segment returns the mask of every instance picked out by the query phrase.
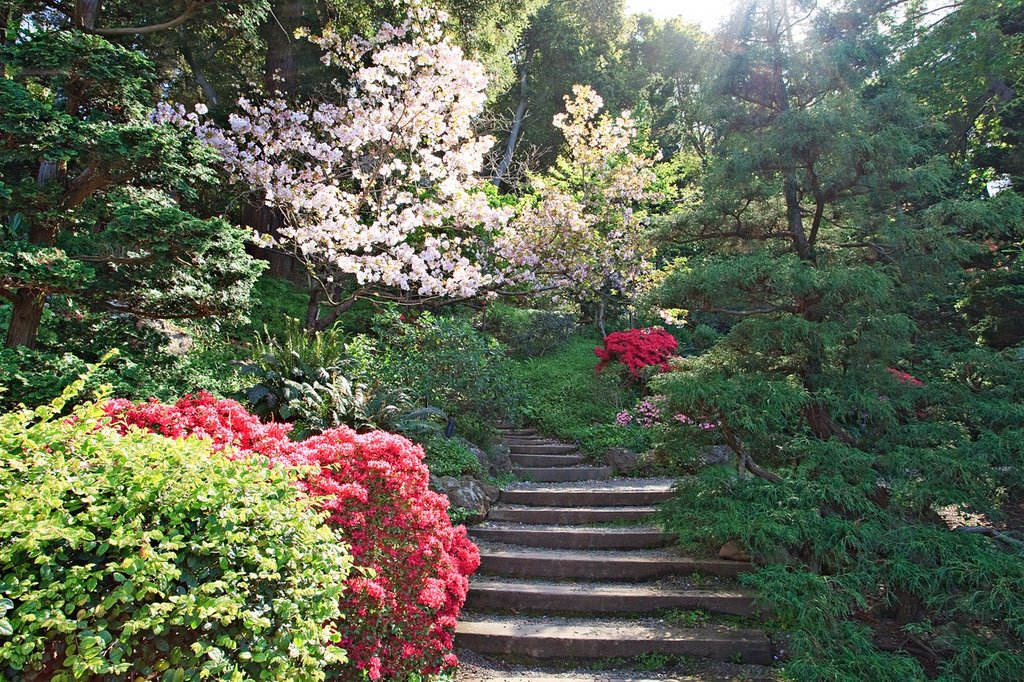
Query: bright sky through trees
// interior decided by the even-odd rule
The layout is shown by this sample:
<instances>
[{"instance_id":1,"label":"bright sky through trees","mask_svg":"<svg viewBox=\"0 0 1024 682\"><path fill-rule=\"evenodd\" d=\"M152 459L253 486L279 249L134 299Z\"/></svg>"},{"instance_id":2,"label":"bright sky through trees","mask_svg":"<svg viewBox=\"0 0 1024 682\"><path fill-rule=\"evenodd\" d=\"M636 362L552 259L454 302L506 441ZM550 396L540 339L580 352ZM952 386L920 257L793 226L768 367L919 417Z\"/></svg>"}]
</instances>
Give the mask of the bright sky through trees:
<instances>
[{"instance_id":1,"label":"bright sky through trees","mask_svg":"<svg viewBox=\"0 0 1024 682\"><path fill-rule=\"evenodd\" d=\"M679 16L685 19L699 24L706 30L714 29L727 16L732 4L725 0L626 0L627 11L634 13L647 13L661 19Z\"/></svg>"}]
</instances>

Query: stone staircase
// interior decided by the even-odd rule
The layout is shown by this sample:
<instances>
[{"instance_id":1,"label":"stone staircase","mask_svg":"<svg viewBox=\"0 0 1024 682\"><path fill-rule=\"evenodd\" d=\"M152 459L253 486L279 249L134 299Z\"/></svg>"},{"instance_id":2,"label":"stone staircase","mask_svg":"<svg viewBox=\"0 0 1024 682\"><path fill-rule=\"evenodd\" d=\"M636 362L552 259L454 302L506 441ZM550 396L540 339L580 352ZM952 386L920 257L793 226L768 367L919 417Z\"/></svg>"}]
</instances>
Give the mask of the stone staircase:
<instances>
[{"instance_id":1,"label":"stone staircase","mask_svg":"<svg viewBox=\"0 0 1024 682\"><path fill-rule=\"evenodd\" d=\"M588 466L575 447L540 437L534 430L507 428L504 437L515 472L526 481L506 487L485 521L468 529L481 551L481 567L471 582L469 596L457 630L456 647L494 660L581 662L656 656L690 657L763 666L773 663L773 645L761 630L734 624L755 615L752 593L735 587L735 578L750 567L745 562L683 556L671 547L673 539L646 521L656 509L656 504L672 496L670 479L615 479L610 467ZM531 669L517 676L505 666L462 676L458 679L545 679L543 671ZM699 614L693 627L666 622L665 613Z\"/></svg>"}]
</instances>

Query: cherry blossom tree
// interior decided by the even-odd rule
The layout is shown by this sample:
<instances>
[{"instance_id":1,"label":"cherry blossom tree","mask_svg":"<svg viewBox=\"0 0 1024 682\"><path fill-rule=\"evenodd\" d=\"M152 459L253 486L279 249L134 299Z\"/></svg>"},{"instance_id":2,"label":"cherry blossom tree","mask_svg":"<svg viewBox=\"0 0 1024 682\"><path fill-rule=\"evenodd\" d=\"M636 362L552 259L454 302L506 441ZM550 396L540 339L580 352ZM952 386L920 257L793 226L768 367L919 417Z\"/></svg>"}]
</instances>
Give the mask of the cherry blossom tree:
<instances>
[{"instance_id":1,"label":"cherry blossom tree","mask_svg":"<svg viewBox=\"0 0 1024 682\"><path fill-rule=\"evenodd\" d=\"M554 117L554 125L562 131L566 144L552 171L532 178L532 192L499 241L501 256L521 269L515 280L529 283L536 290L557 289L559 297L597 304L599 326L608 300L616 296L631 301L645 288L652 275L654 250L646 234L645 214L638 207L657 196L651 189L656 179L654 168L659 156L637 151L637 126L628 111L616 117L602 112L603 100L590 86L576 85L572 97L566 96L566 111Z\"/></svg>"},{"instance_id":2,"label":"cherry blossom tree","mask_svg":"<svg viewBox=\"0 0 1024 682\"><path fill-rule=\"evenodd\" d=\"M361 297L417 304L438 298L469 298L498 283L492 245L509 221L511 210L491 207L480 174L485 153L495 141L476 135L472 124L484 107L487 79L482 65L468 58L444 33L444 16L414 1L402 26L384 25L375 37L346 39L331 31L309 38L323 49L323 62L342 71L329 97L298 104L277 97L258 102L242 99L225 128L195 120L200 134L220 151L234 179L263 194L286 218L274 245L294 253L307 269L315 285L306 322L312 328L324 328Z\"/></svg>"}]
</instances>

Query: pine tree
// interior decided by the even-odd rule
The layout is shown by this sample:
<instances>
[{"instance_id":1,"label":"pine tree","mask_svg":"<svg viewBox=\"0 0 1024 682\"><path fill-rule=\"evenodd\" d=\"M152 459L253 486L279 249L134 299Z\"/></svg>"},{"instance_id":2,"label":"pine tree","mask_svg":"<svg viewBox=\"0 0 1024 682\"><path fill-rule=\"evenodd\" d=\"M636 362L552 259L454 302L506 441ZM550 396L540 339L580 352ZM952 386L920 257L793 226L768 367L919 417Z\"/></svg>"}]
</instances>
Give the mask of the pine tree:
<instances>
[{"instance_id":1,"label":"pine tree","mask_svg":"<svg viewBox=\"0 0 1024 682\"><path fill-rule=\"evenodd\" d=\"M1021 488L1024 371L1008 358L974 346L954 305L970 257L978 252L970 222L994 218L1001 204L966 196L967 183L947 145L947 121L899 81L896 17L873 3L851 3L831 11L775 0L745 2L722 40L721 70L707 96L720 115L717 143L699 187L700 200L667 226L668 247L690 258L670 272L658 295L661 307L690 310L691 319L715 326L725 335L710 351L653 380L653 390L667 394L670 409L718 428L699 433L687 426L667 430L663 446L687 467L696 462L697 445L723 443L735 453L735 472L709 469L683 483L662 517L684 542L710 545L737 540L766 567L750 578L793 636L793 679L909 680L941 668L947 679L1014 680L1024 675L1024 658L1018 646L1024 627L1022 541L996 530L971 528L970 515L999 516L1001 495ZM888 628L904 634L896 644L878 637Z\"/></svg>"},{"instance_id":2,"label":"pine tree","mask_svg":"<svg viewBox=\"0 0 1024 682\"><path fill-rule=\"evenodd\" d=\"M220 218L201 218L193 212L198 188L214 181L214 153L187 132L151 120L158 83L151 61L138 51L112 42L101 34L112 32L101 24L99 3L79 0L70 15L20 4L7 7L9 41L3 49L4 78L0 79L0 210L4 226L0 238L0 294L13 304L6 345L34 347L47 298L62 295L87 308L158 318L186 318L227 314L243 307L260 267L244 253L245 232Z\"/></svg>"}]
</instances>

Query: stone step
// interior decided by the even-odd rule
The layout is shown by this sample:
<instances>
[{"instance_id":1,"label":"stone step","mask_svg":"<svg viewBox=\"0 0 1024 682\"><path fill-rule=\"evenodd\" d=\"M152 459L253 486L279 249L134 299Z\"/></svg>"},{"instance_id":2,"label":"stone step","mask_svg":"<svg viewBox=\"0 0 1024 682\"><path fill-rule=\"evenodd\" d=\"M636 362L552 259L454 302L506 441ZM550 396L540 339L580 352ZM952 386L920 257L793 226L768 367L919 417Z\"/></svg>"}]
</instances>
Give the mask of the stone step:
<instances>
[{"instance_id":1,"label":"stone step","mask_svg":"<svg viewBox=\"0 0 1024 682\"><path fill-rule=\"evenodd\" d=\"M560 444L546 444L542 445L511 445L509 448L511 454L555 455L559 455L570 454L578 452L578 448L574 445Z\"/></svg>"},{"instance_id":2,"label":"stone step","mask_svg":"<svg viewBox=\"0 0 1024 682\"><path fill-rule=\"evenodd\" d=\"M537 659L602 659L612 657L632 657L655 653L684 656L697 656L727 661L761 664L770 664L773 652L770 642L764 633L756 630L716 628L679 628L653 623L609 623L591 620L566 621L543 619L511 618L481 618L465 619L457 625L455 644L483 654L524 656Z\"/></svg>"},{"instance_id":3,"label":"stone step","mask_svg":"<svg viewBox=\"0 0 1024 682\"><path fill-rule=\"evenodd\" d=\"M542 445L565 445L564 442L547 438L537 437L509 438L507 437L502 439L502 444L509 447L523 445L527 446Z\"/></svg>"},{"instance_id":4,"label":"stone step","mask_svg":"<svg viewBox=\"0 0 1024 682\"><path fill-rule=\"evenodd\" d=\"M511 428L499 427L498 432L507 436L537 436L537 430L532 428Z\"/></svg>"},{"instance_id":5,"label":"stone step","mask_svg":"<svg viewBox=\"0 0 1024 682\"><path fill-rule=\"evenodd\" d=\"M654 514L658 509L653 506L606 507L584 507L572 508L551 506L531 507L498 504L492 507L488 514L488 520L497 521L506 521L524 524L575 524L604 523L620 521L635 521L642 520Z\"/></svg>"},{"instance_id":6,"label":"stone step","mask_svg":"<svg viewBox=\"0 0 1024 682\"><path fill-rule=\"evenodd\" d=\"M585 507L602 506L630 506L655 504L672 498L671 481L658 480L645 482L639 481L597 483L581 485L523 486L502 490L500 499L503 503L536 506Z\"/></svg>"},{"instance_id":7,"label":"stone step","mask_svg":"<svg viewBox=\"0 0 1024 682\"><path fill-rule=\"evenodd\" d=\"M674 576L688 576L695 573L733 578L752 569L749 563L717 559L704 559L680 556L674 552L654 550L636 550L629 552L618 552L595 550L561 550L508 546L485 546L480 547L481 564L479 570L480 574L522 578L548 578L627 582L636 582Z\"/></svg>"},{"instance_id":8,"label":"stone step","mask_svg":"<svg viewBox=\"0 0 1024 682\"><path fill-rule=\"evenodd\" d=\"M692 589L677 589L652 585L549 582L481 577L472 580L465 608L480 610L502 610L559 613L646 613L671 609L696 610L747 617L755 614L752 592L733 589L714 590Z\"/></svg>"},{"instance_id":9,"label":"stone step","mask_svg":"<svg viewBox=\"0 0 1024 682\"><path fill-rule=\"evenodd\" d=\"M526 467L561 467L572 466L583 462L584 458L581 454L521 454L513 452L510 456L510 461L515 465Z\"/></svg>"},{"instance_id":10,"label":"stone step","mask_svg":"<svg viewBox=\"0 0 1024 682\"><path fill-rule=\"evenodd\" d=\"M530 481L543 482L568 482L591 481L606 479L614 475L614 470L610 467L579 466L575 467L513 467L513 472L516 476Z\"/></svg>"},{"instance_id":11,"label":"stone step","mask_svg":"<svg viewBox=\"0 0 1024 682\"><path fill-rule=\"evenodd\" d=\"M593 528L566 526L525 526L500 522L487 522L469 528L469 533L473 538L486 541L521 546L560 549L607 549L622 550L664 547L672 543L673 537L656 528L649 527L627 528Z\"/></svg>"}]
</instances>

